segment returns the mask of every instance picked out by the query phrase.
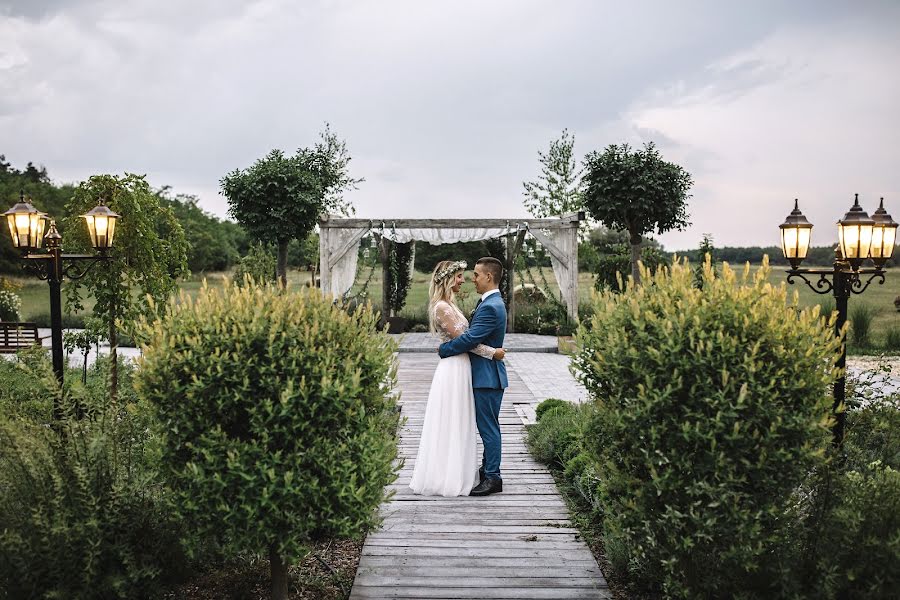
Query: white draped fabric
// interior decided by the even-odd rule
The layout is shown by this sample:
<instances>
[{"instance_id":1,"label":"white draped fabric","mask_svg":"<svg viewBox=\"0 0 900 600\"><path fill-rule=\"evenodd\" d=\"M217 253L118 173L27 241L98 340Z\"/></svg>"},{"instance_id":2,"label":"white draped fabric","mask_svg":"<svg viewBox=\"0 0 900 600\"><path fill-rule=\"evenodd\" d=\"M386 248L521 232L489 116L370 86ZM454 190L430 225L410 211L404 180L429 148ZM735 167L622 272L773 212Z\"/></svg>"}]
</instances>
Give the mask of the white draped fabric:
<instances>
[{"instance_id":1,"label":"white draped fabric","mask_svg":"<svg viewBox=\"0 0 900 600\"><path fill-rule=\"evenodd\" d=\"M450 244L461 242L481 241L500 237L515 230L514 224L510 229L502 228L439 229L425 228L418 229L414 228L391 229L386 227L383 231L384 237L398 243L406 243L412 241L422 241L433 245ZM378 234L382 233L380 229L373 230Z\"/></svg>"},{"instance_id":2,"label":"white draped fabric","mask_svg":"<svg viewBox=\"0 0 900 600\"><path fill-rule=\"evenodd\" d=\"M578 302L577 281L577 262L574 263L574 269L571 261L565 262L558 259L555 255L551 254L551 264L556 279L559 285L562 298L568 309L570 315L576 314ZM576 248L577 237L571 229L546 230L545 235L557 246L564 256L571 257Z\"/></svg>"}]
</instances>

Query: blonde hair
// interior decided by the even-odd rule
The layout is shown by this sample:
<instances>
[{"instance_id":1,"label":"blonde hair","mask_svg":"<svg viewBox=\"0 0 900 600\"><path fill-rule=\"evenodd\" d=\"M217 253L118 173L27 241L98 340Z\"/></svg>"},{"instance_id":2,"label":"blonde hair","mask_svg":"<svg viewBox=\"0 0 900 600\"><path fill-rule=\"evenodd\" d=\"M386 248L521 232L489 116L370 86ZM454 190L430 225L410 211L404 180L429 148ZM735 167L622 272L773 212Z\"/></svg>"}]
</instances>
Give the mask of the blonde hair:
<instances>
[{"instance_id":1,"label":"blonde hair","mask_svg":"<svg viewBox=\"0 0 900 600\"><path fill-rule=\"evenodd\" d=\"M455 304L455 294L452 289L455 281L455 274L466 269L466 263L455 261L441 261L436 265L431 277L429 285L429 302L428 306L429 326L429 331L436 334L437 330L435 322L434 307L440 301L445 301L451 304Z\"/></svg>"}]
</instances>

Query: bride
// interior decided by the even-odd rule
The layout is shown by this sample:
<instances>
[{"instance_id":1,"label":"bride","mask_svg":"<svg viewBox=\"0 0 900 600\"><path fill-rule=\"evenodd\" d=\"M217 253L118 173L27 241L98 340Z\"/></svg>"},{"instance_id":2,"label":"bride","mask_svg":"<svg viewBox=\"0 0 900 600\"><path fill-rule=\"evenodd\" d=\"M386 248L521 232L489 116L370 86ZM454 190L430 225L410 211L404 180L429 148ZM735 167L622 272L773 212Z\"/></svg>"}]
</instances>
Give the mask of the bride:
<instances>
[{"instance_id":1,"label":"bride","mask_svg":"<svg viewBox=\"0 0 900 600\"><path fill-rule=\"evenodd\" d=\"M479 474L476 464L476 424L470 360L467 352L440 360L435 372L427 401L422 432L413 474L409 486L415 494L451 497L465 495L478 483ZM442 342L454 339L466 331L470 324L455 303L455 296L464 280L463 272L468 266L464 261L442 261L435 267L429 287L429 319L431 332L439 334ZM479 345L471 351L488 359L501 360L505 357L505 350Z\"/></svg>"}]
</instances>

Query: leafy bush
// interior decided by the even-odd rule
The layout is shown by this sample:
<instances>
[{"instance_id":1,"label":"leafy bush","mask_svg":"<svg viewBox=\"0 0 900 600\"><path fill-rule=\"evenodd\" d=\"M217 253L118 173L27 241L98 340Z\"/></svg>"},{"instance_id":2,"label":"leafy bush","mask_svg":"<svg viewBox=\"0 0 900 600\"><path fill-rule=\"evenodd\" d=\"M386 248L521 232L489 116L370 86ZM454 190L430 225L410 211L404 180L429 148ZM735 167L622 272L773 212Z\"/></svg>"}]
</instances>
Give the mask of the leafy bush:
<instances>
[{"instance_id":1,"label":"leafy bush","mask_svg":"<svg viewBox=\"0 0 900 600\"><path fill-rule=\"evenodd\" d=\"M253 282L257 284L263 284L276 281L276 257L262 242L258 242L250 247L248 254L240 259L234 273L234 280L237 285L243 285L248 278Z\"/></svg>"},{"instance_id":2,"label":"leafy bush","mask_svg":"<svg viewBox=\"0 0 900 600\"><path fill-rule=\"evenodd\" d=\"M585 421L584 416L589 407L566 403L552 407L544 412L538 422L528 428L526 443L533 456L539 461L555 468L563 468L570 459L581 451L582 428Z\"/></svg>"},{"instance_id":3,"label":"leafy bush","mask_svg":"<svg viewBox=\"0 0 900 600\"><path fill-rule=\"evenodd\" d=\"M140 410L132 406L94 421L69 419L56 424L61 433L24 419L0 421L0 582L0 596L14 598L158 598L162 587L184 574L184 557L179 540L179 526L163 506L162 491L154 472L146 468L147 430L139 424L142 420L129 417Z\"/></svg>"},{"instance_id":4,"label":"leafy bush","mask_svg":"<svg viewBox=\"0 0 900 600\"><path fill-rule=\"evenodd\" d=\"M539 421L548 410L561 406L571 406L571 403L557 398L548 398L536 406L535 410L536 416L536 420Z\"/></svg>"},{"instance_id":5,"label":"leafy bush","mask_svg":"<svg viewBox=\"0 0 900 600\"><path fill-rule=\"evenodd\" d=\"M597 262L595 285L596 290L609 290L617 292L621 289L619 282L620 276L623 283L627 281L631 271L631 251L629 246L625 244L617 244L612 247L613 253L601 254ZM652 274L667 261L665 256L658 248L651 246L646 246L641 249L641 262Z\"/></svg>"},{"instance_id":6,"label":"leafy bush","mask_svg":"<svg viewBox=\"0 0 900 600\"><path fill-rule=\"evenodd\" d=\"M10 290L0 289L0 321L5 321L12 322L19 321L19 312L21 308L21 301L18 295Z\"/></svg>"},{"instance_id":7,"label":"leafy bush","mask_svg":"<svg viewBox=\"0 0 900 600\"><path fill-rule=\"evenodd\" d=\"M377 507L384 498L384 487L395 479L397 413L391 392L393 342L377 330L374 314L364 305L349 314L316 291L291 293L250 284L242 288L227 283L220 291L203 287L195 300L185 295L168 305L160 319L138 327L146 342L136 383L139 395L156 405L167 439L162 458L175 489L178 510L198 531L211 533L231 552L270 553L275 588L286 590L286 562L299 557L313 540L356 535L377 522Z\"/></svg>"},{"instance_id":8,"label":"leafy bush","mask_svg":"<svg viewBox=\"0 0 900 600\"><path fill-rule=\"evenodd\" d=\"M5 360L0 357L0 379L3 383L0 387L0 417L24 419L37 423L49 423L52 417L53 399L58 393L59 388L48 355L44 349L37 346L18 351L15 360Z\"/></svg>"},{"instance_id":9,"label":"leafy bush","mask_svg":"<svg viewBox=\"0 0 900 600\"><path fill-rule=\"evenodd\" d=\"M871 326L875 312L870 305L862 302L853 303L850 313L851 329L850 327L852 343L858 347L867 347L871 345L870 332L871 334Z\"/></svg>"},{"instance_id":10,"label":"leafy bush","mask_svg":"<svg viewBox=\"0 0 900 600\"><path fill-rule=\"evenodd\" d=\"M800 498L798 510L798 539L803 541L795 551L798 558L794 585L796 594L809 597L851 599L894 598L900 581L900 491L900 396L876 401L848 412L846 436L841 450L834 453L829 464L815 471Z\"/></svg>"},{"instance_id":11,"label":"leafy bush","mask_svg":"<svg viewBox=\"0 0 900 600\"><path fill-rule=\"evenodd\" d=\"M644 286L629 286L622 294L606 293L597 296L591 326L579 329L580 351L574 359L575 369L596 402L596 414L583 444L600 459L603 471L598 490L604 510L604 540L612 560L648 587L660 586L668 597L770 597L778 584L778 563L769 556L786 539L782 517L796 489L828 444L830 393L839 343L817 308L802 310L788 300L785 287L767 284L767 261L753 278L746 267L740 280L726 264L717 278L707 260L702 289L694 286L693 273L685 261L652 275L644 268Z\"/></svg>"}]
</instances>

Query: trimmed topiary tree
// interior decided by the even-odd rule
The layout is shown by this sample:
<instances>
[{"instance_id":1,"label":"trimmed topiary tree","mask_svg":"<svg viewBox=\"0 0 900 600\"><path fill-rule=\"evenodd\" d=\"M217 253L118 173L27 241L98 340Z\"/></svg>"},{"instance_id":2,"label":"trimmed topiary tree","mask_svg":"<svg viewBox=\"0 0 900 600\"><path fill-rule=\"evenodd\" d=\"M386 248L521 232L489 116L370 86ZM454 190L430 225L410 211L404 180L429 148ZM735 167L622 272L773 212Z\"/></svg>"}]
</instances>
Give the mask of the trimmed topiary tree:
<instances>
[{"instance_id":1,"label":"trimmed topiary tree","mask_svg":"<svg viewBox=\"0 0 900 600\"><path fill-rule=\"evenodd\" d=\"M786 512L793 494L812 467L818 464L829 442L831 391L840 341L816 307L800 310L796 294L790 301L784 287L767 284L768 262L752 277L747 266L740 278L725 264L717 278L707 260L702 290L695 285L693 272L686 261L661 269L653 277L644 269L645 286L629 283L623 294L603 293L594 300L595 315L578 332L579 351L574 360L576 372L593 397L597 411L584 443L599 459L605 542L615 565L649 587L660 586L665 597L775 597L779 564L773 552L784 545Z\"/></svg>"},{"instance_id":2,"label":"trimmed topiary tree","mask_svg":"<svg viewBox=\"0 0 900 600\"><path fill-rule=\"evenodd\" d=\"M316 292L284 293L275 286L235 285L227 282L220 291L203 287L194 300L184 294L178 302L172 301L158 320L141 324L144 352L136 384L139 394L156 405L167 439L162 458L176 491L178 510L197 528L218 538L227 550L270 554L273 598L287 597L287 567L315 540L361 534L377 522L377 507L385 498L385 486L396 479L396 428L398 419L391 390L394 378L392 341L377 329L374 315L367 306L349 315Z\"/></svg>"}]
</instances>

